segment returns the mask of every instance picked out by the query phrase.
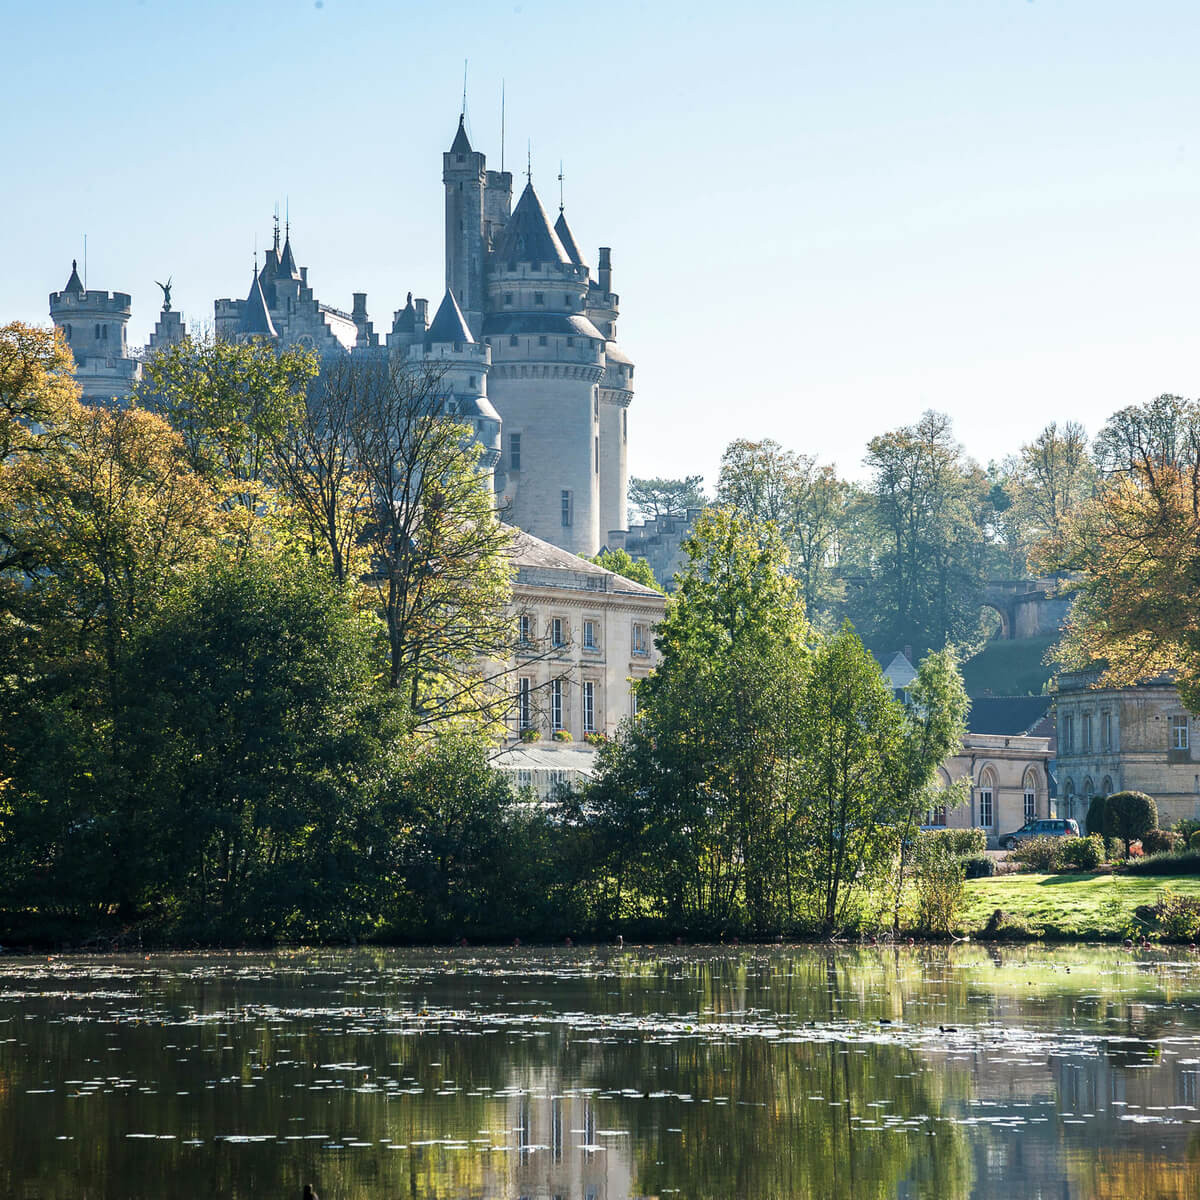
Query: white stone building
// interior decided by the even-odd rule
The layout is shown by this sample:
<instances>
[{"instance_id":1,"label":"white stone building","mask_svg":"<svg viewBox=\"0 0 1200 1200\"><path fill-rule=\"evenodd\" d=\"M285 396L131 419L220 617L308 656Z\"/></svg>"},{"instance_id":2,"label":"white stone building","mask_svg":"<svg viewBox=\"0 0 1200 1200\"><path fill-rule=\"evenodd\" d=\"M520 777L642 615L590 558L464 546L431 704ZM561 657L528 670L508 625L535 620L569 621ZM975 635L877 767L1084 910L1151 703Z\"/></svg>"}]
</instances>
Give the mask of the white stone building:
<instances>
[{"instance_id":1,"label":"white stone building","mask_svg":"<svg viewBox=\"0 0 1200 1200\"><path fill-rule=\"evenodd\" d=\"M1052 698L1045 696L987 697L972 699L967 732L957 753L947 759L939 769L940 786L948 790L952 784L961 784L965 792L962 803L937 805L925 815L925 826L937 828L980 828L985 832L989 848L997 848L1000 838L1020 828L1028 819L1051 816L1052 790L1051 764L1054 754L1052 726L1047 718ZM901 652L885 656L883 674L897 699L907 703L916 672L906 653Z\"/></svg>"},{"instance_id":2,"label":"white stone building","mask_svg":"<svg viewBox=\"0 0 1200 1200\"><path fill-rule=\"evenodd\" d=\"M1125 688L1098 688L1098 671L1061 674L1057 697L1059 814L1083 821L1092 797L1124 790L1143 791L1156 799L1160 826L1166 828L1182 818L1200 818L1200 748L1195 745L1195 721L1168 677Z\"/></svg>"},{"instance_id":3,"label":"white stone building","mask_svg":"<svg viewBox=\"0 0 1200 1200\"><path fill-rule=\"evenodd\" d=\"M495 762L519 787L531 787L543 797L559 783L577 784L590 776L594 765L596 740L614 736L621 721L636 714L635 683L649 674L658 662L653 633L663 615L667 598L661 593L618 575L526 533L517 532L514 549L514 609L518 639L512 669L516 702L504 749Z\"/></svg>"}]
</instances>

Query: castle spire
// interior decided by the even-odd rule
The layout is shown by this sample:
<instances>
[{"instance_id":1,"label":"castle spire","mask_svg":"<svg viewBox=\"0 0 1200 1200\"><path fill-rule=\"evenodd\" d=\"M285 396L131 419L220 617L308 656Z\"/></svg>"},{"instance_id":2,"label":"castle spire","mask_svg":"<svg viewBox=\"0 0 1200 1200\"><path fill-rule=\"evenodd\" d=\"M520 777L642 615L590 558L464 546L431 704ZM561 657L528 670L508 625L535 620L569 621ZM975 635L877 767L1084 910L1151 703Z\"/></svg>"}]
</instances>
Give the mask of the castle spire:
<instances>
[{"instance_id":1,"label":"castle spire","mask_svg":"<svg viewBox=\"0 0 1200 1200\"><path fill-rule=\"evenodd\" d=\"M85 290L77 271L77 261L73 259L71 273L65 288L63 289L65 293L70 293L78 295L82 295Z\"/></svg>"},{"instance_id":2,"label":"castle spire","mask_svg":"<svg viewBox=\"0 0 1200 1200\"><path fill-rule=\"evenodd\" d=\"M238 328L239 335L246 337L263 337L274 339L278 336L268 309L259 278L257 266L257 255L255 261L250 292L245 302Z\"/></svg>"},{"instance_id":3,"label":"castle spire","mask_svg":"<svg viewBox=\"0 0 1200 1200\"><path fill-rule=\"evenodd\" d=\"M445 295L426 334L426 346L438 343L473 343L474 339L451 289L447 288Z\"/></svg>"},{"instance_id":4,"label":"castle spire","mask_svg":"<svg viewBox=\"0 0 1200 1200\"><path fill-rule=\"evenodd\" d=\"M457 131L449 152L456 154L464 154L472 152L472 148L465 129L465 113L460 114L460 118Z\"/></svg>"},{"instance_id":5,"label":"castle spire","mask_svg":"<svg viewBox=\"0 0 1200 1200\"><path fill-rule=\"evenodd\" d=\"M494 254L499 262L555 263L567 264L573 261L556 233L551 227L546 214L530 182L524 190L511 216L504 226L495 245Z\"/></svg>"}]
</instances>

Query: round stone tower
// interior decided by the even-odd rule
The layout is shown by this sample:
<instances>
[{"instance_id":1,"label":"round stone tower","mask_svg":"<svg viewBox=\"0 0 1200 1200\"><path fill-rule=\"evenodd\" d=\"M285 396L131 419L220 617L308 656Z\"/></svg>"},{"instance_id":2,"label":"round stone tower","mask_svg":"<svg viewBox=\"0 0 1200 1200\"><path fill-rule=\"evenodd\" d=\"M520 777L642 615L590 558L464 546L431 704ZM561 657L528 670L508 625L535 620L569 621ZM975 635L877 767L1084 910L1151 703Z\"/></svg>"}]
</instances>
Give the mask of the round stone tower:
<instances>
[{"instance_id":1,"label":"round stone tower","mask_svg":"<svg viewBox=\"0 0 1200 1200\"><path fill-rule=\"evenodd\" d=\"M530 182L497 238L488 260L488 303L483 325L484 340L491 346L490 396L504 422L505 443L496 481L507 520L534 535L579 555L596 555L601 544L599 489L599 384L604 371L604 337L586 316L587 267L573 260L551 226Z\"/></svg>"},{"instance_id":2,"label":"round stone tower","mask_svg":"<svg viewBox=\"0 0 1200 1200\"><path fill-rule=\"evenodd\" d=\"M131 297L127 293L85 290L73 260L71 273L64 290L49 295L50 314L55 326L60 329L74 356L76 367L75 378L81 389L81 398L88 403L105 403L125 400L140 377L141 363L127 354L126 328L131 312Z\"/></svg>"}]
</instances>

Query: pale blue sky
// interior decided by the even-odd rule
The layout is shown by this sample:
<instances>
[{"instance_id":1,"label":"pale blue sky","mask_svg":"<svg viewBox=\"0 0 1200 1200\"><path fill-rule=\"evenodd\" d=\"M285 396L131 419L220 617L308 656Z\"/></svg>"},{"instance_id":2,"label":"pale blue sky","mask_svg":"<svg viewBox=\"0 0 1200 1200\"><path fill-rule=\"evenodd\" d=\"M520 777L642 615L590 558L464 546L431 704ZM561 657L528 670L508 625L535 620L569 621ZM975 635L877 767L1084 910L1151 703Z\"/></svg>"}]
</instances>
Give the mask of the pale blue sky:
<instances>
[{"instance_id":1,"label":"pale blue sky","mask_svg":"<svg viewBox=\"0 0 1200 1200\"><path fill-rule=\"evenodd\" d=\"M531 139L535 187L553 214L560 157L565 162L567 217L590 262L599 244L612 245L615 286L622 296L621 340L639 367L630 425L631 469L638 474L704 473L711 482L730 438L771 436L858 474L866 438L934 407L949 412L967 449L983 462L1013 450L1051 418L1078 418L1094 430L1112 409L1167 391L1195 394L1200 246L1199 5L1181 0L980 0L764 3L504 3L275 0L91 0L32 5L0 0L0 110L5 114L0 202L0 319L46 320L47 293L62 287L88 233L89 286L133 293L132 340L143 342L159 308L154 280L174 274L174 301L190 320L211 320L213 298L246 294L253 247L269 239L273 204L289 196L294 248L321 300L349 309L353 290L365 290L375 327L385 331L408 290L436 301L443 289L441 157L455 130L466 57L472 141L498 167L501 78L507 83L507 166L520 171Z\"/></svg>"}]
</instances>

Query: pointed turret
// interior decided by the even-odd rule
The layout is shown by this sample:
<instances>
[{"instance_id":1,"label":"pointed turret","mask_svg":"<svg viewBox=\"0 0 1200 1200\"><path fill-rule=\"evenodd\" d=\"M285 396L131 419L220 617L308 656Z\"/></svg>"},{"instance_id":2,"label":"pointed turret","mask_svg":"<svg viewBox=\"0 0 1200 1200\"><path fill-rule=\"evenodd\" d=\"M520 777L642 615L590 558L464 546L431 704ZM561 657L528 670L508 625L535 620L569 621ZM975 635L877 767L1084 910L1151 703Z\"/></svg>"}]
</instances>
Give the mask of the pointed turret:
<instances>
[{"instance_id":1,"label":"pointed turret","mask_svg":"<svg viewBox=\"0 0 1200 1200\"><path fill-rule=\"evenodd\" d=\"M426 334L426 345L431 346L436 343L455 344L469 344L475 341L470 331L460 308L451 290L447 289L443 300Z\"/></svg>"},{"instance_id":2,"label":"pointed turret","mask_svg":"<svg viewBox=\"0 0 1200 1200\"><path fill-rule=\"evenodd\" d=\"M257 271L252 276L252 286L244 305L238 328L238 335L243 338L260 337L275 339L278 335L270 315Z\"/></svg>"},{"instance_id":3,"label":"pointed turret","mask_svg":"<svg viewBox=\"0 0 1200 1200\"><path fill-rule=\"evenodd\" d=\"M290 244L290 231L284 242L277 269L277 273L280 278L289 278L296 281L300 281L301 277Z\"/></svg>"},{"instance_id":4,"label":"pointed turret","mask_svg":"<svg viewBox=\"0 0 1200 1200\"><path fill-rule=\"evenodd\" d=\"M571 262L578 266L585 266L581 253L565 219L566 218L561 208L553 230L562 244Z\"/></svg>"},{"instance_id":5,"label":"pointed turret","mask_svg":"<svg viewBox=\"0 0 1200 1200\"><path fill-rule=\"evenodd\" d=\"M552 227L532 185L529 181L497 241L494 253L499 262L512 262L572 264L572 260Z\"/></svg>"},{"instance_id":6,"label":"pointed turret","mask_svg":"<svg viewBox=\"0 0 1200 1200\"><path fill-rule=\"evenodd\" d=\"M465 154L473 152L470 142L465 130L465 114L460 114L460 118L456 135L451 145L450 152L454 154Z\"/></svg>"},{"instance_id":7,"label":"pointed turret","mask_svg":"<svg viewBox=\"0 0 1200 1200\"><path fill-rule=\"evenodd\" d=\"M85 289L79 277L77 270L77 262L73 259L71 273L63 292L80 296L84 294Z\"/></svg>"}]
</instances>

